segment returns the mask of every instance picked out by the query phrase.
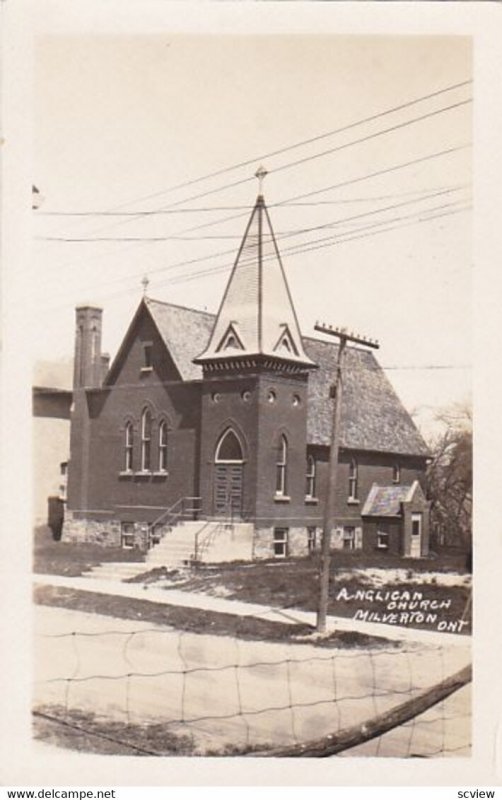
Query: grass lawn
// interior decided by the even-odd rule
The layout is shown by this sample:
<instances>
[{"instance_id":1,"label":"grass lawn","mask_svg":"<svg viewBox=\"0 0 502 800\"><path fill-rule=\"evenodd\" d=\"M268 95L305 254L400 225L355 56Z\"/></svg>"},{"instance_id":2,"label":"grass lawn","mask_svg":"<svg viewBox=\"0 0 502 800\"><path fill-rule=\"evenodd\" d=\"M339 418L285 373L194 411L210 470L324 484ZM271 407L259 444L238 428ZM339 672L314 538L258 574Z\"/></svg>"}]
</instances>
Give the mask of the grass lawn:
<instances>
[{"instance_id":1,"label":"grass lawn","mask_svg":"<svg viewBox=\"0 0 502 800\"><path fill-rule=\"evenodd\" d=\"M373 622L387 621L380 616L389 613L388 603L375 597L356 595L359 591L371 589L372 584L361 570L377 568L384 571L383 583L379 587L382 596L386 589L403 593L411 590L419 593L431 604L448 603L448 607L438 610L435 618L431 615L424 621L412 618L396 620L395 624L437 630L438 623L453 625L461 619L468 603L470 589L468 585L443 586L441 578L451 572L467 578L464 554L452 552L424 559L405 559L387 554L337 551L333 553L328 613L351 618L357 614L376 613ZM169 585L187 591L205 593L237 600L282 608L295 608L312 611L317 609L319 589L319 555L308 558L261 561L250 563L207 565L187 571L156 569L132 580L144 583L167 580ZM54 542L48 528L40 528L35 533L34 572L72 576L79 576L97 564L109 561L144 561L144 555L136 551L102 547L98 545ZM466 617L468 624L451 632L471 633L470 612ZM402 571L400 581L392 581L392 571L398 569ZM243 622L238 635L243 635ZM86 602L83 593L80 602Z\"/></svg>"},{"instance_id":2,"label":"grass lawn","mask_svg":"<svg viewBox=\"0 0 502 800\"><path fill-rule=\"evenodd\" d=\"M127 562L144 562L144 554L134 550L125 550L121 548L105 547L95 544L58 542L53 539L50 529L44 526L36 529L34 537L33 564L34 573L61 575L75 577L101 563L122 561Z\"/></svg>"},{"instance_id":3,"label":"grass lawn","mask_svg":"<svg viewBox=\"0 0 502 800\"><path fill-rule=\"evenodd\" d=\"M55 705L47 705L36 708L33 713L33 732L34 738L52 745L82 752L110 755L161 756L185 756L194 754L194 745L191 736L176 734L167 730L165 724L152 723L143 725L119 722L115 720L101 718L91 712L72 709L67 711L62 707Z\"/></svg>"},{"instance_id":4,"label":"grass lawn","mask_svg":"<svg viewBox=\"0 0 502 800\"><path fill-rule=\"evenodd\" d=\"M468 602L470 589L467 585L441 586L441 573L457 572L467 577L467 572L462 567L465 556L454 554L441 559L441 567L433 559L405 560L398 558L380 558L379 562L372 558L358 554L340 552L333 555L328 614L353 618L357 611L388 613L387 603L376 598L361 598L343 599L353 596L357 590L371 590L372 586L359 571L365 568L376 567L391 570L404 568L415 581L410 585L409 580L389 583L380 587L381 597L387 589L401 593L409 591L420 592L424 600L434 603L449 602L449 607L438 610L435 622L417 622L411 619L403 624L413 627L435 630L439 621L454 622L461 619ZM186 591L201 592L238 600L279 607L290 607L313 611L317 609L319 589L319 558L264 561L247 564L209 565L193 571L177 582L177 587ZM470 613L467 618L468 624L456 632L469 633L471 628ZM342 588L346 592L339 598Z\"/></svg>"},{"instance_id":5,"label":"grass lawn","mask_svg":"<svg viewBox=\"0 0 502 800\"><path fill-rule=\"evenodd\" d=\"M307 636L309 643L319 647L336 648L351 648L400 647L399 642L391 641L380 636L372 636L355 632L339 631L322 638L309 638L315 632L309 625L272 621L249 616L245 617L228 613L223 613L172 605L165 605L150 601L102 594L61 587L39 586L34 589L34 599L37 604L66 608L123 619L138 620L171 627L180 630L193 633L230 636L245 640L293 643L304 643Z\"/></svg>"}]
</instances>

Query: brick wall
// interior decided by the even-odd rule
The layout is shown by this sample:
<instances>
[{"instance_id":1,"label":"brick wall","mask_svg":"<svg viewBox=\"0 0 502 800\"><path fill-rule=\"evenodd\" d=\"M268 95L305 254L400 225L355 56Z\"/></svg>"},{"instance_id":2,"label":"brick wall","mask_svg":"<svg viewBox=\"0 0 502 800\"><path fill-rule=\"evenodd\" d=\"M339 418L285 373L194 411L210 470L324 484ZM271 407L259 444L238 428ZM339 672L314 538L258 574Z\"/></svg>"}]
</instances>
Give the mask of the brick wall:
<instances>
[{"instance_id":1,"label":"brick wall","mask_svg":"<svg viewBox=\"0 0 502 800\"><path fill-rule=\"evenodd\" d=\"M200 482L204 514L211 517L214 513L214 460L217 443L226 429L232 427L242 442L244 450L242 509L245 517L258 519L259 524L266 525L275 521L288 520L290 524L304 524L305 502L306 441L306 377L297 378L271 373L261 373L205 379L202 394L202 421ZM287 490L285 497L276 498L276 467L278 447L281 435L285 435L288 443Z\"/></svg>"},{"instance_id":2,"label":"brick wall","mask_svg":"<svg viewBox=\"0 0 502 800\"><path fill-rule=\"evenodd\" d=\"M351 451L341 449L339 453L339 462L337 470L336 524L345 525L362 525L360 513L373 483L383 486L393 485L393 467L398 463L400 467L400 485L411 485L416 479L423 486L425 482L425 459L411 456L396 456L392 454ZM327 447L314 447L309 445L308 452L315 456L317 468L317 491L319 499L318 512L321 518L324 512L324 500L327 485L329 451ZM358 483L357 502L349 501L349 481L350 463L354 456L358 466Z\"/></svg>"},{"instance_id":3,"label":"brick wall","mask_svg":"<svg viewBox=\"0 0 502 800\"><path fill-rule=\"evenodd\" d=\"M175 380L177 373L169 361L149 319L145 316L123 360L123 366L116 371L114 386L91 391L76 390L72 426L68 486L68 509L85 510L92 516L95 511L114 510L120 519L128 519L127 507L133 508L134 518L152 521L182 496L198 496L198 470L200 439L200 400L201 386L199 382L185 383ZM152 419L151 448L151 470L149 474L140 474L141 426L142 411L148 406ZM159 424L164 420L168 423L167 473L159 472ZM132 422L134 437L133 470L125 475L125 430L127 422ZM144 369L144 342L152 342L152 369Z\"/></svg>"},{"instance_id":4,"label":"brick wall","mask_svg":"<svg viewBox=\"0 0 502 800\"><path fill-rule=\"evenodd\" d=\"M366 553L374 553L396 555L402 555L402 520L390 520L386 518L379 520L380 519L365 520L363 527L363 551ZM378 547L378 530L388 534L388 549Z\"/></svg>"}]
</instances>

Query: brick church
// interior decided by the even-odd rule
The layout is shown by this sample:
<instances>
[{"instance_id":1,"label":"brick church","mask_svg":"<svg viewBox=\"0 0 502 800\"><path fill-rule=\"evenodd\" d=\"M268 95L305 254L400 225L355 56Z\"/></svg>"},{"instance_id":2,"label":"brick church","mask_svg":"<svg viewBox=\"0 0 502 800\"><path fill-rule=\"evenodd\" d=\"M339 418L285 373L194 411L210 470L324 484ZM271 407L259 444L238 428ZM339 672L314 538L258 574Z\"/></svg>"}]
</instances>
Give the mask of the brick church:
<instances>
[{"instance_id":1,"label":"brick church","mask_svg":"<svg viewBox=\"0 0 502 800\"><path fill-rule=\"evenodd\" d=\"M186 559L229 560L307 555L319 545L327 485L333 402L329 397L337 360L337 344L302 335L264 199L260 192L250 217L217 315L143 297L112 365L101 352L102 309L88 306L77 308L73 398L67 504L62 539L155 551L164 541L185 539ZM332 537L333 547L419 557L429 553L429 504L423 492L428 449L371 351L352 346L346 348L336 508Z\"/></svg>"}]
</instances>

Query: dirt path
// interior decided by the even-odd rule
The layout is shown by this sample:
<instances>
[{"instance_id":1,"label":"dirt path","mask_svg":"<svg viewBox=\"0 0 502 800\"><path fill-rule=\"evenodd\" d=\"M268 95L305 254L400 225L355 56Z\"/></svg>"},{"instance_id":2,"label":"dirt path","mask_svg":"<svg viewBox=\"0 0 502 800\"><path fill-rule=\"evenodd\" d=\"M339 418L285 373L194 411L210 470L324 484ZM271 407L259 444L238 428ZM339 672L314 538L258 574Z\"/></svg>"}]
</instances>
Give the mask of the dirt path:
<instances>
[{"instance_id":1,"label":"dirt path","mask_svg":"<svg viewBox=\"0 0 502 800\"><path fill-rule=\"evenodd\" d=\"M288 744L320 736L365 720L400 703L469 663L469 646L435 642L406 643L399 649L321 651L308 644L285 644L243 641L227 637L184 633L171 628L57 608L36 607L36 664L35 705L50 704L66 709L87 710L117 720L136 723L163 722L172 730L191 735L197 752L253 745ZM442 730L441 747L452 750L459 745L454 723L450 732ZM459 719L470 711L464 698L452 716ZM404 756L403 743L393 743L393 755ZM419 741L418 724L414 736ZM427 722L424 731L432 729Z\"/></svg>"},{"instance_id":2,"label":"dirt path","mask_svg":"<svg viewBox=\"0 0 502 800\"><path fill-rule=\"evenodd\" d=\"M292 608L284 609L252 603L216 597L200 593L120 582L120 581L38 574L34 576L35 584L69 588L109 595L134 598L164 604L169 604L243 616L252 616L269 620L282 622L315 625L316 613ZM469 644L470 637L454 633L441 632L353 619L349 617L341 617L329 616L327 620L328 630L352 631L399 641L420 642L426 644L446 646L457 646L463 649Z\"/></svg>"}]
</instances>

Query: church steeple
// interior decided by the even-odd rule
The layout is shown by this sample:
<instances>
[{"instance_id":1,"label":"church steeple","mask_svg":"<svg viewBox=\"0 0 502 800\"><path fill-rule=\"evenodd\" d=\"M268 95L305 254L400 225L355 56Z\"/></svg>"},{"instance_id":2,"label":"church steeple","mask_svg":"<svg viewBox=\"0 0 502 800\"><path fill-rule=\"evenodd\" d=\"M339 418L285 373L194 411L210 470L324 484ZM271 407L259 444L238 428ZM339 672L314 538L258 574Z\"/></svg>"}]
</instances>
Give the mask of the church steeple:
<instances>
[{"instance_id":1,"label":"church steeple","mask_svg":"<svg viewBox=\"0 0 502 800\"><path fill-rule=\"evenodd\" d=\"M267 172L261 166L255 175L259 180L259 192L230 276L207 348L193 361L199 364L223 367L237 360L250 359L255 363L278 367L287 366L308 369L316 366L304 351L298 322L271 223L262 192L262 182Z\"/></svg>"}]
</instances>

